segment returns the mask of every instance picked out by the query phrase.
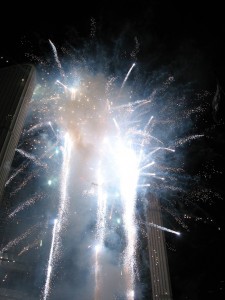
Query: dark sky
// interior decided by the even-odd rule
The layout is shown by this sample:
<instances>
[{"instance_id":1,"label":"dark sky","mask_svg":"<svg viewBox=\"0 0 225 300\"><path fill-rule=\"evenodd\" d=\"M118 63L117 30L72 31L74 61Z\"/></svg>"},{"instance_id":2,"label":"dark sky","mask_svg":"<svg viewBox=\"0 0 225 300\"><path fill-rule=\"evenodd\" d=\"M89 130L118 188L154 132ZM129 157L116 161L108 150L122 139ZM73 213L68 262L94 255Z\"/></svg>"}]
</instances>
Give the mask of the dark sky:
<instances>
[{"instance_id":1,"label":"dark sky","mask_svg":"<svg viewBox=\"0 0 225 300\"><path fill-rule=\"evenodd\" d=\"M193 207L191 213L193 217L189 224L190 232L184 232L180 238L169 238L168 254L171 273L172 286L175 300L225 299L225 273L222 267L224 263L224 207L224 179L225 163L224 159L225 141L224 132L225 48L225 24L222 6L219 1L196 3L192 1L150 1L122 2L115 2L93 3L79 3L79 7L74 4L54 3L48 9L46 4L32 3L30 7L20 4L15 9L6 8L6 20L0 19L0 45L1 66L30 60L24 54L25 52L34 53L38 56L45 55L45 51L49 51L48 38L58 46L68 43L77 47L86 39L90 38L91 26L91 20L95 20L96 36L111 47L115 40L125 39L128 46L131 40L137 38L140 44L140 50L137 56L137 62L149 70L150 76L164 72L173 74L178 80L178 84L190 83L191 87L199 91L208 90L209 94L207 101L208 108L197 125L199 130L205 132L206 138L200 142L194 142L184 149L186 157L185 166L189 175L208 174L200 181L204 187L212 190L212 194L208 194L205 201L199 202L200 209ZM195 213L199 216L199 210L208 221L200 222L193 221ZM217 88L219 84L218 96L214 98ZM209 219L215 220L210 224ZM177 204L177 208L184 209ZM5 15L2 9L1 16Z\"/></svg>"}]
</instances>

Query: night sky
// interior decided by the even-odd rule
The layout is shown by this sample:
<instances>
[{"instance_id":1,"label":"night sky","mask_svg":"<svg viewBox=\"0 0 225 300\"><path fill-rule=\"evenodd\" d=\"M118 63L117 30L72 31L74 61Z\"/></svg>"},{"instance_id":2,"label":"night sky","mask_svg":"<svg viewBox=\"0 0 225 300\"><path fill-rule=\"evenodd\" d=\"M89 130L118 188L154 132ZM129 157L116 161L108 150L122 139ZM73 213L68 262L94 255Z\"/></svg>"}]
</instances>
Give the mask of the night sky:
<instances>
[{"instance_id":1,"label":"night sky","mask_svg":"<svg viewBox=\"0 0 225 300\"><path fill-rule=\"evenodd\" d=\"M179 237L166 233L168 255L174 300L224 299L225 295L224 246L225 242L224 199L225 194L224 185L225 162L224 158L225 142L225 116L225 24L222 6L218 1L200 4L179 1L146 1L131 3L121 2L98 3L81 3L79 8L75 5L60 3L49 8L37 3L32 8L18 7L19 13L12 17L9 9L5 9L8 16L7 21L0 20L0 67L23 62L32 62L41 70L40 66L31 54L44 59L51 65L49 39L53 42L58 49L63 46L73 49L82 49L82 45L91 38L105 47L107 54L112 48L119 49L122 45L121 62L116 63L117 67L126 65L130 67L133 57L139 68L139 76L143 76L146 94L149 86L157 88L166 77L173 76L175 80L171 93L165 94L173 100L173 94L197 100L205 109L197 117L192 116L184 121L186 129L175 134L177 139L182 137L183 132L191 134L204 134L203 138L190 141L178 148L179 159L173 158L173 165L181 163L186 175L181 178L181 183L187 190L187 195L179 191L168 195L177 211L190 217L185 219L188 229L183 231L173 218L167 218L165 212L165 224L183 232ZM145 287L148 279L147 271L143 269L142 279ZM135 42L139 51L132 57L130 49L134 48ZM65 259L64 269L69 269L70 261ZM142 299L151 299L148 295L149 291L146 287L146 292ZM47 189L45 185L37 187L41 191ZM97 61L101 63L101 57L95 57ZM53 68L53 75L56 76L57 70ZM55 214L55 208L52 208L51 214ZM15 166L22 162L14 161ZM172 158L168 155L164 160ZM53 144L55 138L51 136ZM66 279L69 274L64 274Z\"/></svg>"}]
</instances>

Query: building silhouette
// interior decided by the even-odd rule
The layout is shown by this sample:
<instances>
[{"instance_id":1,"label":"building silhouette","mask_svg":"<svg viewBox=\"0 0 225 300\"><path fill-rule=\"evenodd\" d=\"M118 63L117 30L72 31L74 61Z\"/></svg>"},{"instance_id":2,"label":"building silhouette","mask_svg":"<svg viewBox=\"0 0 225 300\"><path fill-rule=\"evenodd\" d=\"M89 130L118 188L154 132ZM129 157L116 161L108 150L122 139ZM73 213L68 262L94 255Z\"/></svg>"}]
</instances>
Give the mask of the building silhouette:
<instances>
[{"instance_id":1,"label":"building silhouette","mask_svg":"<svg viewBox=\"0 0 225 300\"><path fill-rule=\"evenodd\" d=\"M35 86L36 77L34 66L29 64L19 64L1 68L0 71L0 213L1 218L0 223L0 240L3 240L3 231L7 229L4 219L4 210L2 204L6 180L7 181L17 145L19 141L27 113L28 105L31 99ZM0 294L0 299L13 299L34 300L23 287L30 279L32 272L32 268L28 261L27 262L20 259L16 254L8 252L0 252L0 273L1 277Z\"/></svg>"},{"instance_id":2,"label":"building silhouette","mask_svg":"<svg viewBox=\"0 0 225 300\"><path fill-rule=\"evenodd\" d=\"M29 64L22 64L1 68L0 71L0 207L2 200L5 185L10 169L15 152L16 147L18 143L26 116L28 105L33 93L35 85L35 67Z\"/></svg>"},{"instance_id":3,"label":"building silhouette","mask_svg":"<svg viewBox=\"0 0 225 300\"><path fill-rule=\"evenodd\" d=\"M147 212L147 224L150 226L147 226L148 244L150 267L151 278L152 294L152 300L172 300L172 293L170 279L168 263L164 232L156 226L151 226L151 224L161 226L163 226L161 210L159 201L157 197L153 194L151 194L149 200L149 204Z\"/></svg>"}]
</instances>

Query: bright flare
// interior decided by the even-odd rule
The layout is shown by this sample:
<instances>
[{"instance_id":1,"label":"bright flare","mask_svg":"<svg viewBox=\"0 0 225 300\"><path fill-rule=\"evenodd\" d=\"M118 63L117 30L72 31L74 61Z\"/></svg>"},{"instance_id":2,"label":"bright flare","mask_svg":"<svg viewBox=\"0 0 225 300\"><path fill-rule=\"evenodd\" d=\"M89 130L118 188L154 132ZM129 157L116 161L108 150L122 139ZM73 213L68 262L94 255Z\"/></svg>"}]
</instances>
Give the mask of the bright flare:
<instances>
[{"instance_id":1,"label":"bright flare","mask_svg":"<svg viewBox=\"0 0 225 300\"><path fill-rule=\"evenodd\" d=\"M128 291L133 291L127 293L127 298L130 300L134 299L134 293L135 269L134 271L135 265L136 241L136 230L135 213L137 186L139 175L138 159L135 153L132 148L124 145L120 139L117 146L116 157L118 165L119 174L120 182L120 187L121 199L123 206L123 219L125 230L127 243L123 260L124 266L124 271L126 286Z\"/></svg>"}]
</instances>

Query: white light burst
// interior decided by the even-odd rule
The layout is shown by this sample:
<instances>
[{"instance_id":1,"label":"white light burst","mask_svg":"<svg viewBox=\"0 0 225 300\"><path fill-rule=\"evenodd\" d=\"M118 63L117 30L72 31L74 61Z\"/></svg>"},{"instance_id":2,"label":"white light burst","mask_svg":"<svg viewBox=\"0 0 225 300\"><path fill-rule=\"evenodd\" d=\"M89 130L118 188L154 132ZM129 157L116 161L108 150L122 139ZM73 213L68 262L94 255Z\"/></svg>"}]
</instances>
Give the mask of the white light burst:
<instances>
[{"instance_id":1,"label":"white light burst","mask_svg":"<svg viewBox=\"0 0 225 300\"><path fill-rule=\"evenodd\" d=\"M169 105L165 108L163 101L156 101L157 89L147 95L136 90L130 83L130 78L136 70L137 63L130 62L122 76L110 72L96 71L83 57L79 60L74 58L65 72L63 63L58 56L58 52L53 42L49 40L59 77L49 80L50 75L38 85L30 105L36 124L32 121L22 138L31 140L33 134L47 125L54 137L54 144L49 142L44 134L40 134L45 142L42 154L38 156L19 148L16 152L30 161L23 164L7 181L6 187L31 163L47 172L49 166L45 161L61 162L60 168L61 172L57 169L55 178L52 174L44 181L49 190L57 189L59 193L54 204L57 204L57 216L53 227L51 244L46 273L45 285L42 292L43 300L47 300L50 295L54 272L57 263L63 250L62 243L62 235L79 255L86 258L82 260L76 257L80 264L86 265L90 256L89 268L91 276L92 297L96 300L104 300L106 289L110 300L117 294L128 300L134 300L136 296L136 281L138 273L136 258L138 242L138 224L150 226L179 235L179 232L162 226L137 220L137 199L144 198L146 191L156 191L165 189L173 191L180 191L175 174L182 174L180 167L169 167L164 156L173 156L177 147L204 136L196 134L171 142L169 132L180 117L176 116ZM34 196L11 212L10 219L26 208L37 203L41 196ZM15 196L37 174L33 171L10 196ZM161 97L173 80L168 80L159 92ZM71 223L74 231L67 236L66 227L68 219ZM110 263L110 269L115 269L114 280L111 273L106 270ZM19 241L15 240L5 246L6 250ZM86 287L80 285L81 295L85 295ZM106 288L114 283L116 282L110 293ZM179 103L178 108L182 107L183 103ZM163 157L163 164L159 161ZM162 115L157 118L162 110ZM71 53L70 57L76 57ZM170 211L170 207L164 210ZM56 188L57 179L59 184Z\"/></svg>"}]
</instances>

